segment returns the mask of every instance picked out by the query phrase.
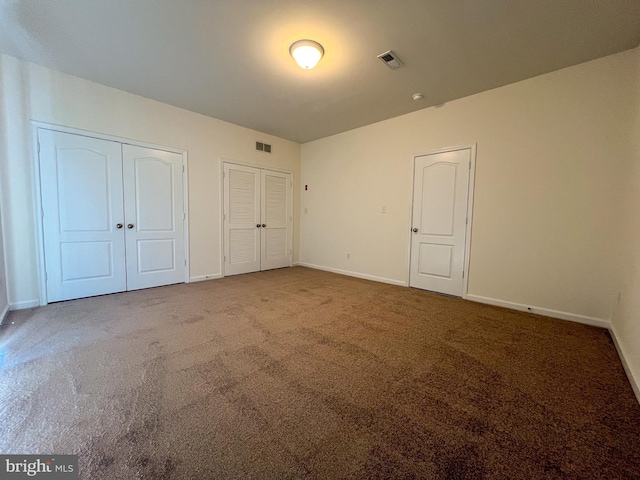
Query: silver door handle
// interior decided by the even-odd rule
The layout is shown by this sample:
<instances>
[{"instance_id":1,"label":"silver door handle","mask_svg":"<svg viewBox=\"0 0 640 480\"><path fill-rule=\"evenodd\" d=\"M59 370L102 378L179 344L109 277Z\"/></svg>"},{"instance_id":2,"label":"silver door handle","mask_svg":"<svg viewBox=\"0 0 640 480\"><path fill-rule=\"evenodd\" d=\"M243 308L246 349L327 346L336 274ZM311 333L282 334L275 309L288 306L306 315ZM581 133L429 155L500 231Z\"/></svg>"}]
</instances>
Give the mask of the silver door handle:
<instances>
[{"instance_id":1,"label":"silver door handle","mask_svg":"<svg viewBox=\"0 0 640 480\"><path fill-rule=\"evenodd\" d=\"M263 223L262 226L264 228L268 227L267 226L267 225Z\"/></svg>"},{"instance_id":2,"label":"silver door handle","mask_svg":"<svg viewBox=\"0 0 640 480\"><path fill-rule=\"evenodd\" d=\"M418 232L418 228L414 228L416 227L412 228L412 230L415 234L416 233Z\"/></svg>"},{"instance_id":3,"label":"silver door handle","mask_svg":"<svg viewBox=\"0 0 640 480\"><path fill-rule=\"evenodd\" d=\"M118 223L116 226L117 229L121 229L123 228L123 224L122 223Z\"/></svg>"},{"instance_id":4,"label":"silver door handle","mask_svg":"<svg viewBox=\"0 0 640 480\"><path fill-rule=\"evenodd\" d=\"M130 222L127 226L128 229L132 229L134 226L135 225L131 223Z\"/></svg>"}]
</instances>

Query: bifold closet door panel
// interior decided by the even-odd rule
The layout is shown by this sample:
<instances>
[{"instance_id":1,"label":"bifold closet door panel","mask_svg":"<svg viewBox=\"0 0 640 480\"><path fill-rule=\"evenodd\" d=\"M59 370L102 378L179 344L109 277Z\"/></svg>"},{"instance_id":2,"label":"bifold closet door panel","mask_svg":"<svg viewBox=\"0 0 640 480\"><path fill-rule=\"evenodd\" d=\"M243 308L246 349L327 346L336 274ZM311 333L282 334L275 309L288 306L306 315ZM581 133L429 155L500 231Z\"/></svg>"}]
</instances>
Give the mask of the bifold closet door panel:
<instances>
[{"instance_id":1,"label":"bifold closet door panel","mask_svg":"<svg viewBox=\"0 0 640 480\"><path fill-rule=\"evenodd\" d=\"M291 266L292 256L291 233L292 224L291 199L292 192L291 181L291 174L272 171L263 170L261 180L262 229L261 250L261 269L266 270Z\"/></svg>"},{"instance_id":2,"label":"bifold closet door panel","mask_svg":"<svg viewBox=\"0 0 640 480\"><path fill-rule=\"evenodd\" d=\"M256 168L224 163L223 171L224 209L223 215L224 245L224 272L226 276L259 271L261 267L260 252L261 216L260 199L261 170Z\"/></svg>"},{"instance_id":3,"label":"bifold closet door panel","mask_svg":"<svg viewBox=\"0 0 640 480\"><path fill-rule=\"evenodd\" d=\"M125 230L127 278L127 289L132 290L184 282L186 265L185 258L184 228L183 159L181 154L123 144L122 148L124 191Z\"/></svg>"},{"instance_id":4,"label":"bifold closet door panel","mask_svg":"<svg viewBox=\"0 0 640 480\"><path fill-rule=\"evenodd\" d=\"M126 290L122 167L120 143L42 129L38 129L41 194L47 302L52 302L117 292Z\"/></svg>"}]
</instances>

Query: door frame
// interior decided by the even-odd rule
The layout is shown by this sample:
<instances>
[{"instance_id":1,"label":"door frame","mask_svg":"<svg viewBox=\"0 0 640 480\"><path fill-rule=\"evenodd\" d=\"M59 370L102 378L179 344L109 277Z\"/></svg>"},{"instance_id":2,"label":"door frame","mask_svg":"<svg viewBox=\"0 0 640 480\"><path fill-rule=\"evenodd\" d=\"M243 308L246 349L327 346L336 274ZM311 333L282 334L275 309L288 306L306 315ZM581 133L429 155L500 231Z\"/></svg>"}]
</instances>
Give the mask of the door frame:
<instances>
[{"instance_id":1,"label":"door frame","mask_svg":"<svg viewBox=\"0 0 640 480\"><path fill-rule=\"evenodd\" d=\"M294 228L293 221L295 218L294 205L295 187L294 172L282 168L274 167L270 167L259 164L234 160L229 158L220 157L219 176L219 209L220 229L219 239L221 248L219 258L220 264L221 278L225 278L225 264L224 257L225 253L224 230L224 164L226 163L241 166L255 168L262 170L267 170L291 175L291 191L292 195L291 202L291 223L290 242L292 252L295 251L294 242ZM291 266L294 266L293 257L293 253L291 255Z\"/></svg>"},{"instance_id":2,"label":"door frame","mask_svg":"<svg viewBox=\"0 0 640 480\"><path fill-rule=\"evenodd\" d=\"M88 137L159 150L180 154L183 160L183 197L185 214L183 232L185 248L185 283L189 283L190 276L189 241L189 223L188 188L188 150L134 140L124 137L117 136L49 123L31 120L31 138L32 150L34 223L36 232L36 247L37 251L36 260L38 282L39 306L48 305L46 292L44 242L44 233L42 213L43 209L41 193L40 165L39 160L38 130L42 129Z\"/></svg>"},{"instance_id":3,"label":"door frame","mask_svg":"<svg viewBox=\"0 0 640 480\"><path fill-rule=\"evenodd\" d=\"M463 270L463 281L461 298L466 299L468 290L470 255L472 230L473 216L473 209L477 143L472 144L441 148L442 149L432 150L422 153L414 154L412 158L412 172L411 179L412 183L411 194L411 206L409 212L409 227L407 233L407 264L406 285L410 287L412 236L411 228L412 228L414 204L413 200L415 192L415 170L416 158L424 156L463 150L470 150L470 166L467 205L467 215L468 221L466 227L464 255Z\"/></svg>"}]
</instances>

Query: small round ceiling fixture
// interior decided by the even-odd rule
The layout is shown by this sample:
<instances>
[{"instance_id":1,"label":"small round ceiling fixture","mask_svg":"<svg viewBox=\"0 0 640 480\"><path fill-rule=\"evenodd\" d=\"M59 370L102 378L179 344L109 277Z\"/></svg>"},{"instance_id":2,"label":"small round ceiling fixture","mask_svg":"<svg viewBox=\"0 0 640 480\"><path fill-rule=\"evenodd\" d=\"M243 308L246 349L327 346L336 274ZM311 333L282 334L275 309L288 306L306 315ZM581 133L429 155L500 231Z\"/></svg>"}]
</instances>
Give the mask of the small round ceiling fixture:
<instances>
[{"instance_id":1,"label":"small round ceiling fixture","mask_svg":"<svg viewBox=\"0 0 640 480\"><path fill-rule=\"evenodd\" d=\"M312 40L305 39L294 42L289 49L291 55L301 68L306 69L311 69L315 67L324 54L324 49L319 43Z\"/></svg>"},{"instance_id":2,"label":"small round ceiling fixture","mask_svg":"<svg viewBox=\"0 0 640 480\"><path fill-rule=\"evenodd\" d=\"M420 93L416 93L412 95L413 100L415 101L419 101L423 99L423 95Z\"/></svg>"}]
</instances>

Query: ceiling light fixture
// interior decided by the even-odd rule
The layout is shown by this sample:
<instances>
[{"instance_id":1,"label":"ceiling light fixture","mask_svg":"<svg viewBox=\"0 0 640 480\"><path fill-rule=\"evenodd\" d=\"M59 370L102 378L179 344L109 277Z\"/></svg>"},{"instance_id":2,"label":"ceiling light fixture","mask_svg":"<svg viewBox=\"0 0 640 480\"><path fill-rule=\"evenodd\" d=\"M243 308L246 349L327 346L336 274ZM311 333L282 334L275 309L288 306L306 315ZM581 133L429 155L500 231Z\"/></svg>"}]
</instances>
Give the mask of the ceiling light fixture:
<instances>
[{"instance_id":1,"label":"ceiling light fixture","mask_svg":"<svg viewBox=\"0 0 640 480\"><path fill-rule=\"evenodd\" d=\"M311 69L315 67L324 54L324 48L316 41L304 39L306 40L300 40L295 42L291 45L289 50L291 55L300 67L304 69Z\"/></svg>"}]
</instances>

